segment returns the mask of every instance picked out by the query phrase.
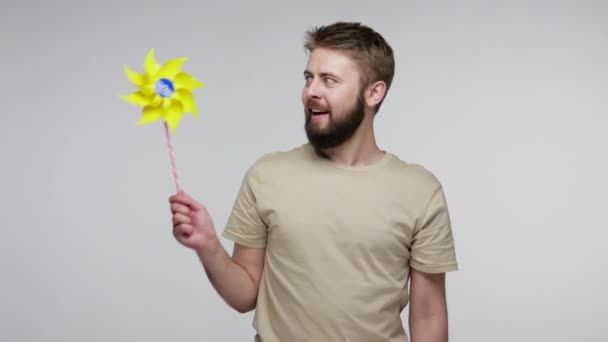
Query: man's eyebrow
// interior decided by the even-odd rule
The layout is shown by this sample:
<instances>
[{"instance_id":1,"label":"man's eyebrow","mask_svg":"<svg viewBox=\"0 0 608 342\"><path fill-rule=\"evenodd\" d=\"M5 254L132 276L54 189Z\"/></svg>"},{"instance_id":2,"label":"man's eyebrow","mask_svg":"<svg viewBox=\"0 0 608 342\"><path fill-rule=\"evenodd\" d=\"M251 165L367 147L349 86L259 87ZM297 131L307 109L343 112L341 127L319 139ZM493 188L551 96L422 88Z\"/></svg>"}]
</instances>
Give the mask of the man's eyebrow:
<instances>
[{"instance_id":1,"label":"man's eyebrow","mask_svg":"<svg viewBox=\"0 0 608 342\"><path fill-rule=\"evenodd\" d=\"M329 77L334 78L338 80L341 80L341 78L334 74L330 72L324 72L319 74L320 77ZM307 70L305 70L303 74L306 76L310 76L314 74L311 71Z\"/></svg>"}]
</instances>

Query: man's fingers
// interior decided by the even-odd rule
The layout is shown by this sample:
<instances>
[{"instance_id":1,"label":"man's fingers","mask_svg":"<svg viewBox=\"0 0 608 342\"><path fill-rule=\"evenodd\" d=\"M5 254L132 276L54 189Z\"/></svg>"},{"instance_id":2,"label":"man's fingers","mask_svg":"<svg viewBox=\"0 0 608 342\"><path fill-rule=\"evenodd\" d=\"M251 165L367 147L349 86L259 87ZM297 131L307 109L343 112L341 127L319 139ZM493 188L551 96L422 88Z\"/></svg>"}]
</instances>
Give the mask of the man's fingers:
<instances>
[{"instance_id":1,"label":"man's fingers","mask_svg":"<svg viewBox=\"0 0 608 342\"><path fill-rule=\"evenodd\" d=\"M173 214L180 213L185 215L189 215L191 210L188 206L175 202L173 203L171 203L171 211Z\"/></svg>"},{"instance_id":2,"label":"man's fingers","mask_svg":"<svg viewBox=\"0 0 608 342\"><path fill-rule=\"evenodd\" d=\"M169 198L171 199L169 199L171 203L177 203L188 206L191 210L198 211L202 208L202 206L188 194L184 192L180 192L180 193L174 195Z\"/></svg>"},{"instance_id":3,"label":"man's fingers","mask_svg":"<svg viewBox=\"0 0 608 342\"><path fill-rule=\"evenodd\" d=\"M176 226L183 223L187 224L191 224L192 222L191 218L187 215L180 213L174 213L172 221L173 221L173 225Z\"/></svg>"},{"instance_id":4,"label":"man's fingers","mask_svg":"<svg viewBox=\"0 0 608 342\"><path fill-rule=\"evenodd\" d=\"M193 229L192 225L183 223L180 224L174 227L173 233L175 237L183 238L187 238L188 237L192 234L193 230Z\"/></svg>"},{"instance_id":5,"label":"man's fingers","mask_svg":"<svg viewBox=\"0 0 608 342\"><path fill-rule=\"evenodd\" d=\"M178 195L182 197L181 198L184 204L188 206L191 209L195 211L199 211L201 208L201 206L196 200L186 193L182 192L182 193Z\"/></svg>"}]
</instances>

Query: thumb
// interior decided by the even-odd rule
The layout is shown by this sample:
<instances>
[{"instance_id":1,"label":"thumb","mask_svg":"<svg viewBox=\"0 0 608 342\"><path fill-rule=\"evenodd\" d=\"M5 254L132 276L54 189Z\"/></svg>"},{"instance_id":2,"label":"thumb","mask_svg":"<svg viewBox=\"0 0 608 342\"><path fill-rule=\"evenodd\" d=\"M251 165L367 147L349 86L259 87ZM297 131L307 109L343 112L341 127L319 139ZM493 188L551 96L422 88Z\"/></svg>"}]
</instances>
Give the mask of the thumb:
<instances>
[{"instance_id":1,"label":"thumb","mask_svg":"<svg viewBox=\"0 0 608 342\"><path fill-rule=\"evenodd\" d=\"M179 199L182 203L188 206L192 210L197 212L201 210L202 209L202 205L196 201L193 197L186 193L186 192L183 191L178 194Z\"/></svg>"}]
</instances>

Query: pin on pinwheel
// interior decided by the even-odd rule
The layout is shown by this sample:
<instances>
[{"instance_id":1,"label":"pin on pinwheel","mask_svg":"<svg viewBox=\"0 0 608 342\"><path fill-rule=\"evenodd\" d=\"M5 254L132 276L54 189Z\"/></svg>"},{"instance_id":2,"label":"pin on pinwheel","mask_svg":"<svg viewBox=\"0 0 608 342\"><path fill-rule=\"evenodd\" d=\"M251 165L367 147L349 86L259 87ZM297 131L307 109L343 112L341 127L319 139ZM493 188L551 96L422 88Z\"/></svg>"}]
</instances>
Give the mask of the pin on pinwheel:
<instances>
[{"instance_id":1,"label":"pin on pinwheel","mask_svg":"<svg viewBox=\"0 0 608 342\"><path fill-rule=\"evenodd\" d=\"M192 93L193 89L206 87L203 83L197 80L187 73L181 70L183 64L188 58L178 58L169 60L161 66L156 61L153 48L146 55L144 63L144 73L140 74L133 71L125 64L124 68L127 78L139 89L128 95L120 96L126 101L135 105L143 107L142 116L137 125L149 124L158 120L163 120L165 131L176 187L178 192L182 191L177 171L175 156L171 140L171 136L179 125L184 113L191 113L194 117L198 116L197 108Z\"/></svg>"}]
</instances>

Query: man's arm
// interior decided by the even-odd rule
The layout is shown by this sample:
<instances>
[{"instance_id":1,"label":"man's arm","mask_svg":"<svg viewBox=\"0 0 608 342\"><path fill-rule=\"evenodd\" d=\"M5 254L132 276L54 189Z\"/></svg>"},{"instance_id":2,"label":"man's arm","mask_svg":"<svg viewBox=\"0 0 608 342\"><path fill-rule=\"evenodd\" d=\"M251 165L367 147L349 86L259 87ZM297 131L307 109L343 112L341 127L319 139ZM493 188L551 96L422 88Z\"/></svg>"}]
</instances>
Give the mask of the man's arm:
<instances>
[{"instance_id":1,"label":"man's arm","mask_svg":"<svg viewBox=\"0 0 608 342\"><path fill-rule=\"evenodd\" d=\"M218 241L215 248L210 248L204 253L198 253L207 275L211 283L218 293L226 302L229 305L240 313L244 313L255 309L260 281L264 265L265 248L251 248L235 243L232 258L228 254Z\"/></svg>"},{"instance_id":2,"label":"man's arm","mask_svg":"<svg viewBox=\"0 0 608 342\"><path fill-rule=\"evenodd\" d=\"M445 273L438 273L434 274L421 272L412 268L410 274L410 297L409 320L410 337L412 342L448 342L448 318L445 285Z\"/></svg>"},{"instance_id":3,"label":"man's arm","mask_svg":"<svg viewBox=\"0 0 608 342\"><path fill-rule=\"evenodd\" d=\"M242 313L252 310L256 307L258 290L265 259L265 248L251 248L235 243L233 254L231 258L220 242L210 215L205 207L187 194L182 192L170 197L171 209L173 216L173 234L180 243L196 251L199 258L211 283L219 294L226 302L231 307Z\"/></svg>"}]
</instances>

